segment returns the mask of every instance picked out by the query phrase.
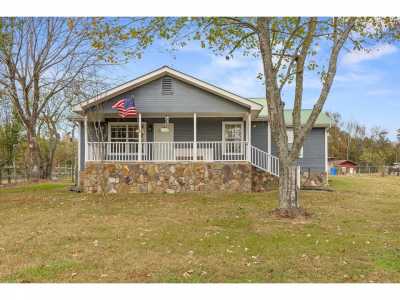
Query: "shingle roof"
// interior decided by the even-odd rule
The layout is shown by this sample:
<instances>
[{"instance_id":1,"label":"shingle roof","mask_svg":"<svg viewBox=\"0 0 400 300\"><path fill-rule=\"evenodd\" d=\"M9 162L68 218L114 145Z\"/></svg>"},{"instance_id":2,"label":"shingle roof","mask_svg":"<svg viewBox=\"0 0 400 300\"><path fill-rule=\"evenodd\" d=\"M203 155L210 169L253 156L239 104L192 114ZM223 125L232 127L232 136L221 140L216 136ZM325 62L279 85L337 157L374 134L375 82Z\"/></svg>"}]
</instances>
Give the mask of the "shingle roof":
<instances>
[{"instance_id":1,"label":"shingle roof","mask_svg":"<svg viewBox=\"0 0 400 300\"><path fill-rule=\"evenodd\" d=\"M268 115L267 102L265 98L249 98L250 100L262 105L263 107L258 116L260 118L267 118ZM318 126L330 126L331 122L331 120L328 115L324 112L322 112L318 117L315 125ZM311 109L303 109L301 112L301 123L304 124L310 115L312 111ZM285 120L288 125L292 125L292 109L285 109L284 114Z\"/></svg>"},{"instance_id":2,"label":"shingle roof","mask_svg":"<svg viewBox=\"0 0 400 300\"><path fill-rule=\"evenodd\" d=\"M335 166L338 166L344 163L349 163L355 166L357 166L357 163L354 162L350 160L331 160L330 163L331 164Z\"/></svg>"}]
</instances>

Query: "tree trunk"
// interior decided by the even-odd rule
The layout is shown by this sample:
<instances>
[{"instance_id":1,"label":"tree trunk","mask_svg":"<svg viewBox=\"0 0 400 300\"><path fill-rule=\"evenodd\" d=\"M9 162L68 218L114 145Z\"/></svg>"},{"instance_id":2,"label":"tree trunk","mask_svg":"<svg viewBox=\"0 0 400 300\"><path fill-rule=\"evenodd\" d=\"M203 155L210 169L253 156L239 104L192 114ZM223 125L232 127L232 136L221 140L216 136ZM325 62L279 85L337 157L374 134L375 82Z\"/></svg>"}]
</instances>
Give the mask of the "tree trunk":
<instances>
[{"instance_id":1,"label":"tree trunk","mask_svg":"<svg viewBox=\"0 0 400 300\"><path fill-rule=\"evenodd\" d=\"M46 179L52 179L52 174L54 162L54 158L58 142L57 140L53 141L49 140L50 145L49 154L46 171Z\"/></svg>"},{"instance_id":2,"label":"tree trunk","mask_svg":"<svg viewBox=\"0 0 400 300\"><path fill-rule=\"evenodd\" d=\"M39 148L34 131L28 128L27 133L29 161L29 178L32 180L37 181L40 177L40 161Z\"/></svg>"},{"instance_id":3,"label":"tree trunk","mask_svg":"<svg viewBox=\"0 0 400 300\"><path fill-rule=\"evenodd\" d=\"M279 181L279 208L275 209L274 213L281 217L288 217L293 218L299 216L306 216L305 210L300 207L299 196L299 189L297 185L297 166L293 164L284 165L284 163L281 167Z\"/></svg>"},{"instance_id":4,"label":"tree trunk","mask_svg":"<svg viewBox=\"0 0 400 300\"><path fill-rule=\"evenodd\" d=\"M11 184L11 171L10 166L8 166L7 171L7 178L8 184Z\"/></svg>"}]
</instances>

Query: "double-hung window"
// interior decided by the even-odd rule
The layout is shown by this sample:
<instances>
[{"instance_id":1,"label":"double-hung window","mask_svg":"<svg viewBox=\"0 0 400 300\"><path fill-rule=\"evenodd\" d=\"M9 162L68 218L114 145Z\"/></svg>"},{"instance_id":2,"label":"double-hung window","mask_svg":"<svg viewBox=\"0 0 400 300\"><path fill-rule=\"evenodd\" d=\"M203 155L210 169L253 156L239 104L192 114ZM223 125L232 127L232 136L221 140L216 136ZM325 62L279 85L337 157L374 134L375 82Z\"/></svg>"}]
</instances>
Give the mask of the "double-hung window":
<instances>
[{"instance_id":1,"label":"double-hung window","mask_svg":"<svg viewBox=\"0 0 400 300\"><path fill-rule=\"evenodd\" d=\"M291 128L289 129L287 129L288 145L290 151L291 149L293 144L294 138L293 129ZM300 149L299 158L303 158L303 147Z\"/></svg>"},{"instance_id":2,"label":"double-hung window","mask_svg":"<svg viewBox=\"0 0 400 300\"><path fill-rule=\"evenodd\" d=\"M244 139L244 135L243 122L237 121L239 122L223 122L222 125L223 148L224 154L235 155L239 155L244 153L244 145L242 142Z\"/></svg>"},{"instance_id":3,"label":"double-hung window","mask_svg":"<svg viewBox=\"0 0 400 300\"><path fill-rule=\"evenodd\" d=\"M110 153L116 154L137 153L138 148L139 134L139 127L137 123L125 122L110 122L108 131L109 135L109 140L111 146ZM146 127L144 123L142 125L142 142L146 142Z\"/></svg>"}]
</instances>

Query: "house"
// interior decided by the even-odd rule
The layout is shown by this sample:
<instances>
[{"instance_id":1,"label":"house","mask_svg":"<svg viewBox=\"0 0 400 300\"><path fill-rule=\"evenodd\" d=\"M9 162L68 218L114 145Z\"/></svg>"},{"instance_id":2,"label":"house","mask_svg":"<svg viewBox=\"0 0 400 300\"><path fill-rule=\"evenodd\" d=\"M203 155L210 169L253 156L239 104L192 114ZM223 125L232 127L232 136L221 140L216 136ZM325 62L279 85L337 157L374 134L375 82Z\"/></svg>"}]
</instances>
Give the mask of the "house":
<instances>
[{"instance_id":1,"label":"house","mask_svg":"<svg viewBox=\"0 0 400 300\"><path fill-rule=\"evenodd\" d=\"M350 160L340 160L330 159L329 162L329 166L332 174L334 175L347 174L351 175L356 174L357 167L358 167L357 163L354 162Z\"/></svg>"},{"instance_id":2,"label":"house","mask_svg":"<svg viewBox=\"0 0 400 300\"><path fill-rule=\"evenodd\" d=\"M73 120L77 121L80 129L79 152L80 183L84 190L93 192L101 190L109 192L163 192L172 193L184 191L263 191L273 187L279 174L279 163L268 120L266 100L262 98L252 99L245 98L191 76L165 66L102 93L75 106ZM315 127L307 137L298 163L318 174L327 174L327 129L329 125L329 119L325 114L321 114ZM122 99L134 102L133 116L122 118L115 106ZM305 109L302 113L302 121L308 117L311 112ZM291 111L286 111L286 119L290 125ZM293 138L292 129L287 127L289 140Z\"/></svg>"}]
</instances>

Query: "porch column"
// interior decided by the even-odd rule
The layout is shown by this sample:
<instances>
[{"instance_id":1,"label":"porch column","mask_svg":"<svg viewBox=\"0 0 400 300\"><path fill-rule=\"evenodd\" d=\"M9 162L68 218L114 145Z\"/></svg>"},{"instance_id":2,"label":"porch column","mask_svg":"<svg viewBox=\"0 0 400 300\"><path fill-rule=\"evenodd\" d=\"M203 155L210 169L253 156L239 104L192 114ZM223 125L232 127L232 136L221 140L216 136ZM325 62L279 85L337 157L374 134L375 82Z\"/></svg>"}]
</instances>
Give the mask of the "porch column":
<instances>
[{"instance_id":1,"label":"porch column","mask_svg":"<svg viewBox=\"0 0 400 300\"><path fill-rule=\"evenodd\" d=\"M139 113L138 116L139 135L138 140L138 160L141 161L142 161L142 122L141 113Z\"/></svg>"},{"instance_id":2,"label":"porch column","mask_svg":"<svg viewBox=\"0 0 400 300\"><path fill-rule=\"evenodd\" d=\"M78 162L76 167L78 168L78 175L81 170L81 135L82 129L81 122L80 120L77 122L78 126L78 149L77 154L78 158ZM74 134L73 137L74 138L75 138ZM78 182L79 184L79 179Z\"/></svg>"},{"instance_id":3,"label":"porch column","mask_svg":"<svg viewBox=\"0 0 400 300\"><path fill-rule=\"evenodd\" d=\"M85 149L84 147L85 151L85 163L88 159L88 125L87 116L85 116L84 123L84 143Z\"/></svg>"},{"instance_id":4,"label":"porch column","mask_svg":"<svg viewBox=\"0 0 400 300\"><path fill-rule=\"evenodd\" d=\"M193 160L196 161L197 161L197 114L195 113L193 113L193 126L194 130L193 141Z\"/></svg>"},{"instance_id":5,"label":"porch column","mask_svg":"<svg viewBox=\"0 0 400 300\"><path fill-rule=\"evenodd\" d=\"M247 129L246 135L247 139L247 160L250 161L251 161L251 113L249 113L248 112L246 125Z\"/></svg>"}]
</instances>

